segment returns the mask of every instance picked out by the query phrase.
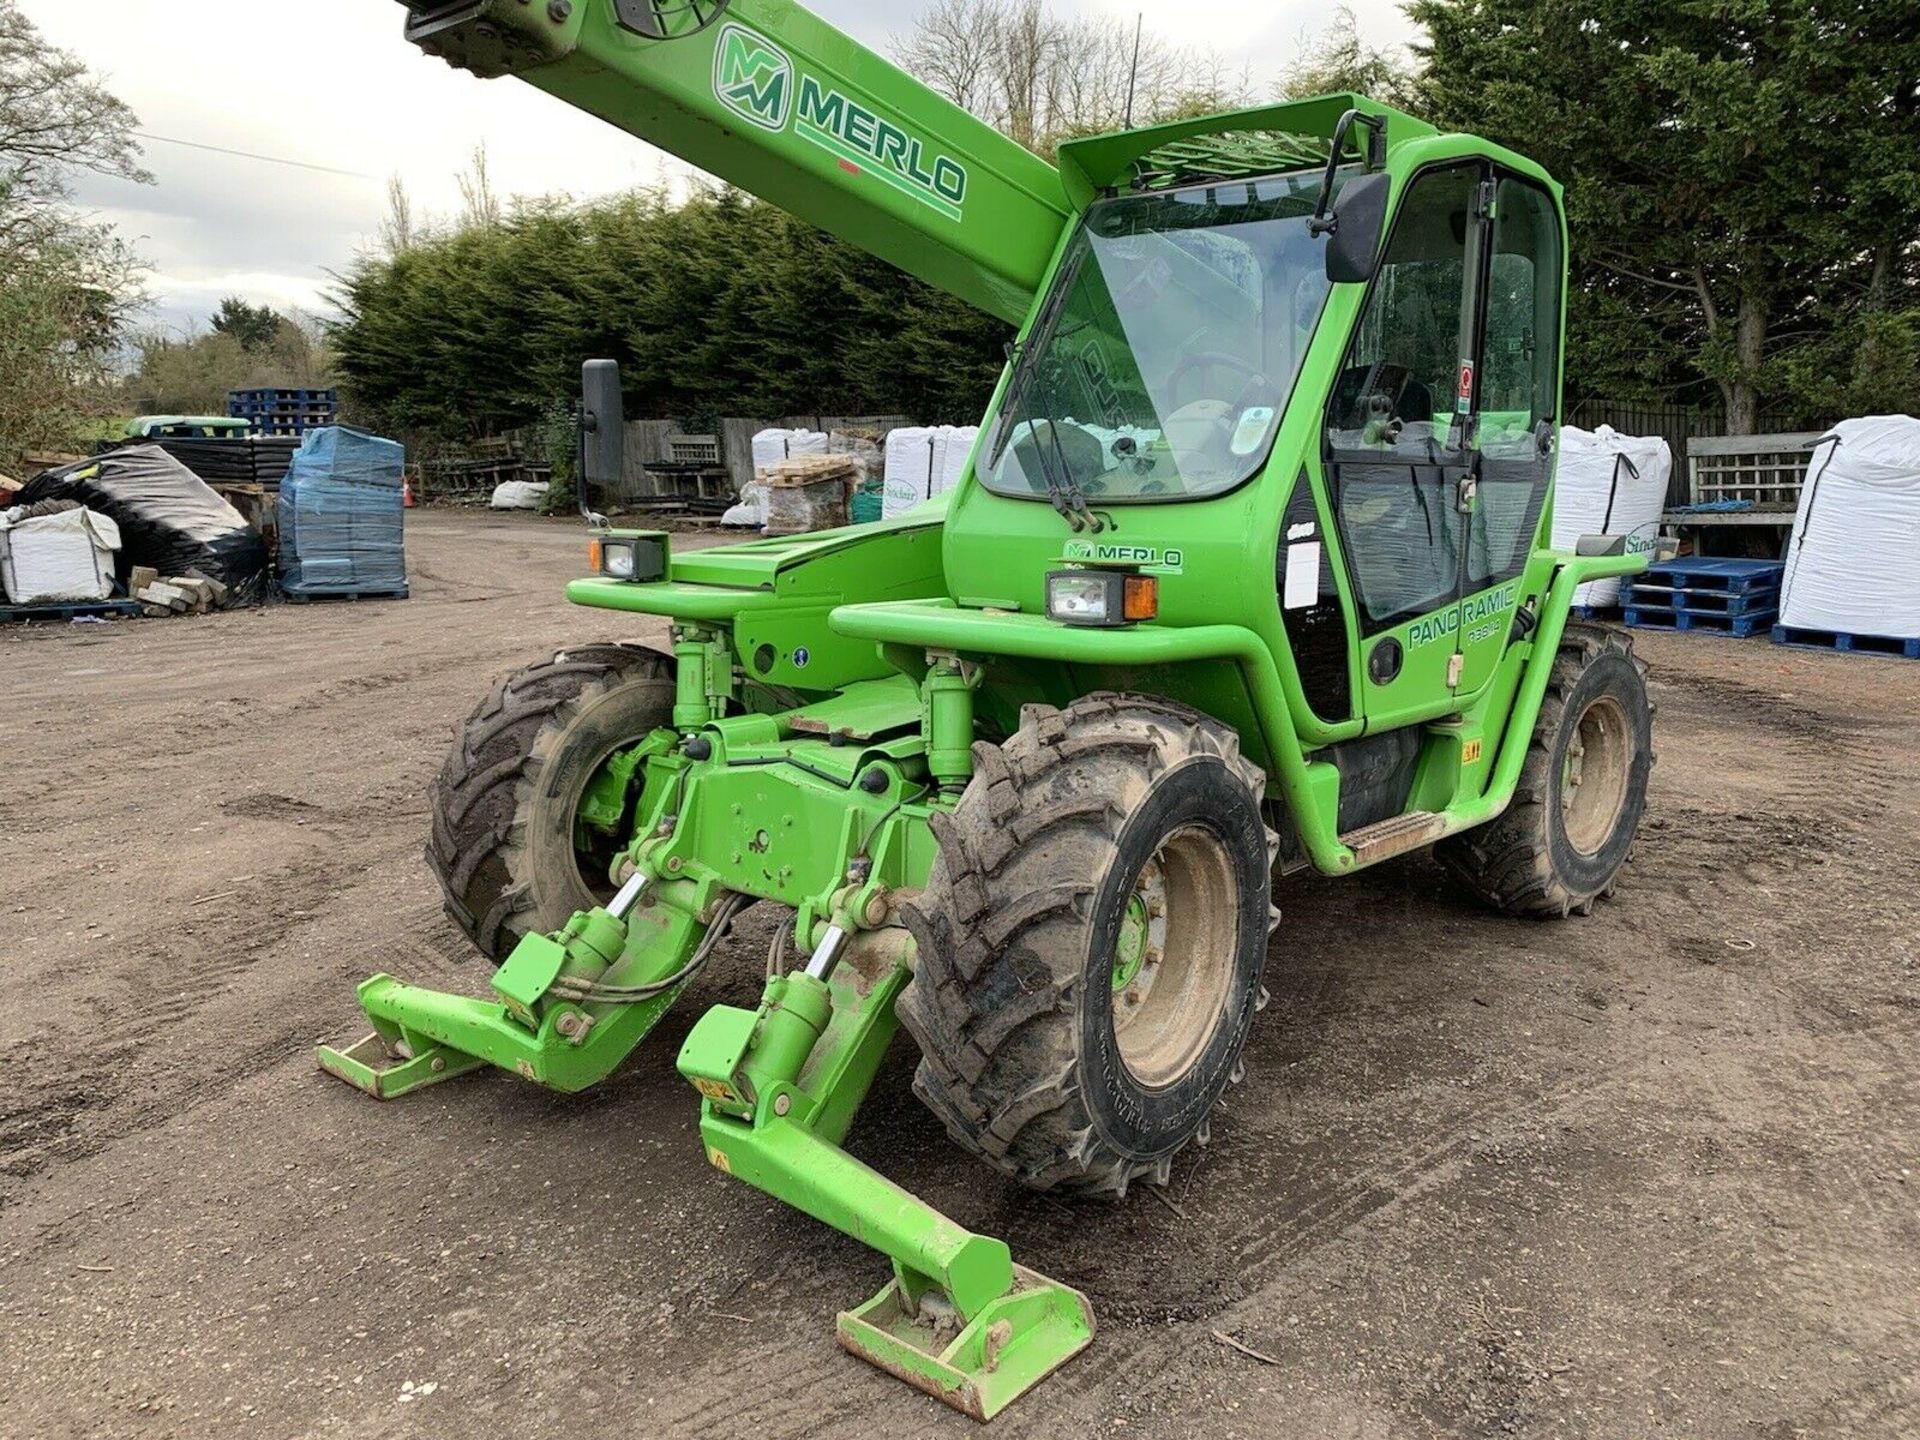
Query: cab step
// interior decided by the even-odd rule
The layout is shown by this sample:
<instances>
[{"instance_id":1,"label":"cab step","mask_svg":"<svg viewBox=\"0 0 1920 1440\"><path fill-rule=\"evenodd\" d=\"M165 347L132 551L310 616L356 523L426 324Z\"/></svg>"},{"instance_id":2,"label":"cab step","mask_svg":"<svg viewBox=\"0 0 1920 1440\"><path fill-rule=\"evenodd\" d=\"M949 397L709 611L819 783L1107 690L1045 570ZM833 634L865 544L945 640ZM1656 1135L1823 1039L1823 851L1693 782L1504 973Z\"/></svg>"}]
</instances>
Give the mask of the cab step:
<instances>
[{"instance_id":1,"label":"cab step","mask_svg":"<svg viewBox=\"0 0 1920 1440\"><path fill-rule=\"evenodd\" d=\"M1418 849L1443 837L1447 832L1446 816L1435 812L1413 811L1373 823L1341 836L1342 843L1352 850L1359 865L1366 865Z\"/></svg>"}]
</instances>

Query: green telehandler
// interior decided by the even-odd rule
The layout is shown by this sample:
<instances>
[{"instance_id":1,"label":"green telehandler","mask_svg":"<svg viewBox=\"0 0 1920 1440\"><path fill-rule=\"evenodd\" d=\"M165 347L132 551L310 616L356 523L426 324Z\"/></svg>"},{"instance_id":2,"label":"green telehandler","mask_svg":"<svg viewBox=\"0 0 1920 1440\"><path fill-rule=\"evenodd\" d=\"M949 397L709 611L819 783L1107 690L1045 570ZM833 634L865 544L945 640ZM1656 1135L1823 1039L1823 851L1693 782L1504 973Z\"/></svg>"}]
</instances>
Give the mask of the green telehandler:
<instances>
[{"instance_id":1,"label":"green telehandler","mask_svg":"<svg viewBox=\"0 0 1920 1440\"><path fill-rule=\"evenodd\" d=\"M1524 157L1346 94L1072 140L1049 166L788 0L407 0L411 41L482 78L515 74L1018 325L1018 336L959 487L894 521L679 554L663 532L596 527L574 603L669 622L672 646L582 643L500 680L470 716L434 788L430 859L453 919L497 965L487 999L433 992L378 974L359 988L374 1034L318 1056L323 1068L382 1099L491 1065L568 1093L607 1077L688 988L745 905L787 906L757 1009L714 1005L679 1051L711 1164L885 1253L892 1280L837 1323L843 1346L973 1416L987 1419L1090 1342L1091 1305L848 1155L840 1145L900 1023L920 1052L913 1088L960 1145L1025 1186L1121 1197L1134 1182L1162 1183L1242 1067L1276 923L1275 873L1343 874L1428 846L1472 894L1516 917L1584 915L1613 890L1641 822L1652 747L1644 672L1622 635L1569 620L1580 582L1639 570L1646 558L1598 536L1560 552L1547 544L1560 399L1566 243L1560 188ZM584 478L618 477L622 399L614 366L588 362L582 411Z\"/></svg>"}]
</instances>

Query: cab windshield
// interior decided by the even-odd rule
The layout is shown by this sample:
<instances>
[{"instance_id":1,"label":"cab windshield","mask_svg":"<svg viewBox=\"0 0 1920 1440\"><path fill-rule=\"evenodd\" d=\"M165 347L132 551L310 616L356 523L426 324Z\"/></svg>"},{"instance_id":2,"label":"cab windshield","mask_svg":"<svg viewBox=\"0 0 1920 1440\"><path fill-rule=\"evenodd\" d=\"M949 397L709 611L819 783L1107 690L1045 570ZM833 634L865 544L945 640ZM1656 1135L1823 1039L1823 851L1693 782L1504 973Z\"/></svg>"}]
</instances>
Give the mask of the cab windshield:
<instances>
[{"instance_id":1,"label":"cab windshield","mask_svg":"<svg viewBox=\"0 0 1920 1440\"><path fill-rule=\"evenodd\" d=\"M984 454L981 482L998 495L1043 497L1076 489L1093 504L1189 499L1217 494L1244 482L1263 464L1330 286L1324 270L1324 241L1307 234L1322 175L1313 172L1116 198L1094 204L1069 246L1058 279L1020 354Z\"/></svg>"}]
</instances>

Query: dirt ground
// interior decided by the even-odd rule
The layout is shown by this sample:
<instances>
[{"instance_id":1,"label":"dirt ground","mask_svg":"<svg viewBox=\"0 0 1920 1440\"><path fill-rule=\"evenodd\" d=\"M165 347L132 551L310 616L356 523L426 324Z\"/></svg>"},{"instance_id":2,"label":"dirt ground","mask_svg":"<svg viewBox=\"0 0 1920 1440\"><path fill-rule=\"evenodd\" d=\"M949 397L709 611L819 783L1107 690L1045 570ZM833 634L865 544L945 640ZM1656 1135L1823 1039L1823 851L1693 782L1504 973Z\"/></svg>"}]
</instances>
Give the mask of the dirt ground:
<instances>
[{"instance_id":1,"label":"dirt ground","mask_svg":"<svg viewBox=\"0 0 1920 1440\"><path fill-rule=\"evenodd\" d=\"M315 1070L310 1045L358 1035L353 985L371 970L480 991L422 860L426 788L452 728L495 673L562 643L653 634L561 599L581 546L571 524L421 511L411 525L414 599L0 633L0 948L9 999L0 1017L0 1433L9 1436L773 1436L972 1435L971 1424L836 1349L832 1317L882 1284L879 1258L707 1167L672 1055L705 1002L754 1003L764 929L745 935L608 1086L571 1100L492 1074L380 1106ZM910 1093L904 1040L855 1129L858 1154L1093 1299L1102 1327L1091 1349L995 1423L997 1436L1914 1435L1920 1412L1920 665L1651 633L1660 759L1639 856L1616 900L1590 919L1543 926L1489 917L1451 893L1430 859L1412 857L1344 882L1287 881L1246 1082L1163 1194L1071 1205L1017 1191L956 1151Z\"/></svg>"}]
</instances>

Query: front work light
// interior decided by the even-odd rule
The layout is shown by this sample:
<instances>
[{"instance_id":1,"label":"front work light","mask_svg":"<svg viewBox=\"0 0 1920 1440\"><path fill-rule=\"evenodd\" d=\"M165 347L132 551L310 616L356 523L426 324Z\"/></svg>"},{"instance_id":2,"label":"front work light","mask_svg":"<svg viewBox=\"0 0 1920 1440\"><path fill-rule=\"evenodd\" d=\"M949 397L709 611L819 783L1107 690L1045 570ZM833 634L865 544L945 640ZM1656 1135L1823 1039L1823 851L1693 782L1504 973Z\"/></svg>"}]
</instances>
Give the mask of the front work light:
<instances>
[{"instance_id":1,"label":"front work light","mask_svg":"<svg viewBox=\"0 0 1920 1440\"><path fill-rule=\"evenodd\" d=\"M665 536L658 532L624 532L604 531L593 534L589 539L588 556L591 569L597 574L612 580L650 582L665 578L667 554Z\"/></svg>"},{"instance_id":2,"label":"front work light","mask_svg":"<svg viewBox=\"0 0 1920 1440\"><path fill-rule=\"evenodd\" d=\"M1077 626L1117 626L1156 618L1158 607L1158 577L1114 571L1090 570L1051 571L1046 581L1046 606L1048 617L1059 623Z\"/></svg>"}]
</instances>

